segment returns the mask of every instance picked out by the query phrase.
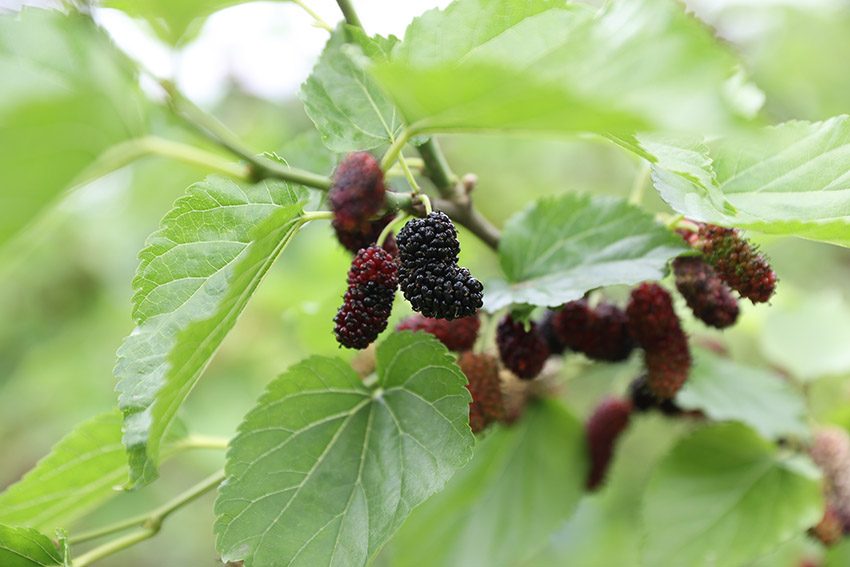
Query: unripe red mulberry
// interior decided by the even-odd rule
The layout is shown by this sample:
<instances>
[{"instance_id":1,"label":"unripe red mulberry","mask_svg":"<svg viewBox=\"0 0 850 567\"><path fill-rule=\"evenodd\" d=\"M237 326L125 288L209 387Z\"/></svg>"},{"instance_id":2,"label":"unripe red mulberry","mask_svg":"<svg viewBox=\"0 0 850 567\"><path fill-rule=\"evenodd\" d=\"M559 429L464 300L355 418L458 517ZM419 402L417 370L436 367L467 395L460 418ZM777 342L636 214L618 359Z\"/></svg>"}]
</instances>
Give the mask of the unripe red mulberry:
<instances>
[{"instance_id":1,"label":"unripe red mulberry","mask_svg":"<svg viewBox=\"0 0 850 567\"><path fill-rule=\"evenodd\" d=\"M594 490L600 486L604 479L613 454L616 442L629 423L632 407L630 402L616 398L607 398L598 406L590 417L586 425L586 436L589 453L590 467L586 485L589 490Z\"/></svg>"},{"instance_id":2,"label":"unripe red mulberry","mask_svg":"<svg viewBox=\"0 0 850 567\"><path fill-rule=\"evenodd\" d=\"M696 317L708 325L721 329L731 326L737 319L739 312L737 300L732 293L729 287L718 277L713 268L700 257L694 256L684 256L674 259L672 264L677 288L684 298Z\"/></svg>"},{"instance_id":3,"label":"unripe red mulberry","mask_svg":"<svg viewBox=\"0 0 850 567\"><path fill-rule=\"evenodd\" d=\"M647 375L643 374L630 383L628 391L632 406L634 412L644 412L654 409L658 409L662 414L670 416L677 416L683 413L681 409L675 403L672 399L663 399L657 396L649 386L647 380Z\"/></svg>"},{"instance_id":4,"label":"unripe red mulberry","mask_svg":"<svg viewBox=\"0 0 850 567\"><path fill-rule=\"evenodd\" d=\"M361 249L374 245L384 228L393 220L395 215L390 214L376 220L368 221L351 230L344 230L339 222L335 219L331 222L338 240L346 249L355 254ZM389 234L382 246L391 256L396 257L398 251L393 234Z\"/></svg>"},{"instance_id":5,"label":"unripe red mulberry","mask_svg":"<svg viewBox=\"0 0 850 567\"><path fill-rule=\"evenodd\" d=\"M614 362L626 359L633 349L634 343L629 333L626 314L623 310L609 303L601 302L594 308L590 308L586 300L583 299L566 303L553 317L552 324L560 339L571 349L583 353L588 357L595 360Z\"/></svg>"},{"instance_id":6,"label":"unripe red mulberry","mask_svg":"<svg viewBox=\"0 0 850 567\"><path fill-rule=\"evenodd\" d=\"M775 291L776 275L769 265L763 254L758 253L758 249L741 236L739 229L722 227L709 224L700 224L695 247L701 251L720 277L742 297L748 298L754 303L767 302Z\"/></svg>"},{"instance_id":7,"label":"unripe red mulberry","mask_svg":"<svg viewBox=\"0 0 850 567\"><path fill-rule=\"evenodd\" d=\"M471 393L473 401L470 405L470 426L474 434L483 430L490 424L504 419L506 413L505 404L501 388L498 360L489 354L478 354L470 352L463 352L458 359L458 365L466 376L469 383L467 387Z\"/></svg>"},{"instance_id":8,"label":"unripe red mulberry","mask_svg":"<svg viewBox=\"0 0 850 567\"><path fill-rule=\"evenodd\" d=\"M539 331L536 323L531 322L528 332L522 323L514 321L511 315L507 315L499 324L497 328L496 340L501 358L505 366L520 378L527 379L533 378L539 374L550 353L545 339Z\"/></svg>"},{"instance_id":9,"label":"unripe red mulberry","mask_svg":"<svg viewBox=\"0 0 850 567\"><path fill-rule=\"evenodd\" d=\"M843 524L833 508L828 504L824 510L824 514L820 522L808 531L811 535L820 541L826 546L831 547L836 545L843 539L844 531Z\"/></svg>"},{"instance_id":10,"label":"unripe red mulberry","mask_svg":"<svg viewBox=\"0 0 850 567\"><path fill-rule=\"evenodd\" d=\"M645 350L645 362L647 373L647 385L656 396L662 399L669 399L674 397L686 379L691 367L691 359L686 336L681 328L680 321L674 310L669 293L657 284L644 282L632 291L627 311L629 329L634 339Z\"/></svg>"},{"instance_id":11,"label":"unripe red mulberry","mask_svg":"<svg viewBox=\"0 0 850 567\"><path fill-rule=\"evenodd\" d=\"M480 325L480 320L477 314L472 316L449 321L444 319L434 319L425 317L420 314L415 314L403 320L397 325L396 330L423 331L433 335L445 345L449 350L458 351L468 350L472 348L477 338Z\"/></svg>"},{"instance_id":12,"label":"unripe red mulberry","mask_svg":"<svg viewBox=\"0 0 850 567\"><path fill-rule=\"evenodd\" d=\"M328 199L334 214L334 226L338 230L348 233L369 231L368 221L378 213L383 206L386 191L379 162L369 152L353 152L346 155L334 172L333 185L328 194Z\"/></svg>"},{"instance_id":13,"label":"unripe red mulberry","mask_svg":"<svg viewBox=\"0 0 850 567\"><path fill-rule=\"evenodd\" d=\"M336 325L334 331L338 342L347 348L364 349L386 328L398 282L396 263L384 249L375 246L360 250L355 257L348 273L348 286L343 302L334 319Z\"/></svg>"}]
</instances>

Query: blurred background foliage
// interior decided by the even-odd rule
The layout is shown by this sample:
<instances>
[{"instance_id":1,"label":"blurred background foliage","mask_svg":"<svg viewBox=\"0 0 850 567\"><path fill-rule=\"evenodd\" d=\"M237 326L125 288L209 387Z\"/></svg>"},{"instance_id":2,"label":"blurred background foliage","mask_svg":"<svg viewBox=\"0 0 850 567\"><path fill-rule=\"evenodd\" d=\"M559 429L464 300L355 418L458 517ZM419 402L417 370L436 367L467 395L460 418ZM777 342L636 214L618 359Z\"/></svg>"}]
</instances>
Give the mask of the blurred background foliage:
<instances>
[{"instance_id":1,"label":"blurred background foliage","mask_svg":"<svg viewBox=\"0 0 850 567\"><path fill-rule=\"evenodd\" d=\"M115 406L113 367L117 347L132 328L129 306L136 255L175 199L207 172L157 157L149 157L75 190L28 228L26 243L3 250L0 282L0 489L15 481L76 423ZM349 256L334 240L328 222L313 222L296 238L270 273L189 399L182 416L192 432L230 437L267 382L289 365L311 354L356 356L337 348L330 324L344 290ZM774 368L792 380L804 382L814 419L850 426L850 250L794 239L754 237L768 254L781 281L771 305L742 305L743 317L735 328L720 334L687 320L694 342L725 349L737 361ZM767 99L762 115L771 122L795 119L817 120L850 111L850 5L845 2L787 2L694 0L688 5L739 53ZM480 210L498 226L535 197L566 191L628 196L640 164L608 143L587 139L549 140L460 134L440 139L456 173L474 172L481 180L475 194ZM235 80L207 107L255 149L277 151L295 165L328 173L333 163L309 156L320 143L296 98L264 100ZM687 427L659 426L663 418L650 417L630 432L618 454L609 488L584 500L574 522L589 530L602 508L617 509L624 522L607 526L605 547L630 549L636 536L632 511L652 464ZM211 494L201 502L178 512L158 537L99 563L106 566L179 565L217 565L212 539ZM138 492L122 494L80 525L94 527L150 508L223 464L221 452L196 452L166 463L160 481ZM636 371L636 361L615 365L591 365L575 356L564 365L566 402L582 420L605 392L622 392ZM498 274L494 254L471 236L463 233L461 262L483 279ZM553 544L576 548L576 565L591 564L594 544L569 525ZM801 537L758 565L789 566L813 550ZM202 143L181 131L164 112L150 127L158 135ZM654 212L669 211L653 190L646 190L643 205ZM832 554L835 566L850 555L846 544ZM401 300L393 316L393 323L410 311ZM618 565L632 565L635 559L626 552Z\"/></svg>"}]
</instances>

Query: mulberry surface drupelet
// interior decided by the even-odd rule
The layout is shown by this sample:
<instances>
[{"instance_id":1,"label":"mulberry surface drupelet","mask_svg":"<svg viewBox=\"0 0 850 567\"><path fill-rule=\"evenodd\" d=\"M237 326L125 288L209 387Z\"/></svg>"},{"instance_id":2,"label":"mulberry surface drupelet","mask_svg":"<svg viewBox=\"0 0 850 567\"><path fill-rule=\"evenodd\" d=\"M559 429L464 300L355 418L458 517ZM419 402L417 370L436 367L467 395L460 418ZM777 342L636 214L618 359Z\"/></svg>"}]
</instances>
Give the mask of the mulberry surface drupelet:
<instances>
[{"instance_id":1,"label":"mulberry surface drupelet","mask_svg":"<svg viewBox=\"0 0 850 567\"><path fill-rule=\"evenodd\" d=\"M369 231L369 220L377 214L383 206L386 189L383 180L383 173L377 160L369 152L353 152L345 156L334 172L332 187L328 194L328 199L334 214L333 224L337 232L352 233Z\"/></svg>"},{"instance_id":2,"label":"mulberry surface drupelet","mask_svg":"<svg viewBox=\"0 0 850 567\"><path fill-rule=\"evenodd\" d=\"M536 323L532 322L528 331L521 322L514 321L511 315L506 315L499 324L497 328L496 340L501 359L506 367L521 379L532 379L539 374L550 354L545 338L539 330Z\"/></svg>"},{"instance_id":3,"label":"mulberry surface drupelet","mask_svg":"<svg viewBox=\"0 0 850 567\"><path fill-rule=\"evenodd\" d=\"M427 317L451 320L471 316L483 305L483 286L467 269L456 265L460 248L456 229L448 216L441 212L432 212L425 218L411 220L400 230L397 237L400 286L405 298L410 302L414 310Z\"/></svg>"},{"instance_id":4,"label":"mulberry surface drupelet","mask_svg":"<svg viewBox=\"0 0 850 567\"><path fill-rule=\"evenodd\" d=\"M339 343L347 348L364 349L386 328L398 283L396 262L382 247L373 246L359 251L352 262L348 275L348 286L343 302L334 319L336 324L334 332Z\"/></svg>"},{"instance_id":5,"label":"mulberry surface drupelet","mask_svg":"<svg viewBox=\"0 0 850 567\"><path fill-rule=\"evenodd\" d=\"M677 288L686 301L696 317L708 325L721 329L726 328L734 324L739 314L738 302L731 290L715 272L711 265L705 262L702 257L690 256L683 256L673 260L672 264Z\"/></svg>"},{"instance_id":6,"label":"mulberry surface drupelet","mask_svg":"<svg viewBox=\"0 0 850 567\"><path fill-rule=\"evenodd\" d=\"M594 490L600 486L604 479L613 454L616 442L629 423L632 407L629 401L611 397L604 400L597 407L587 422L585 429L590 460L590 467L586 485L589 490Z\"/></svg>"},{"instance_id":7,"label":"mulberry surface drupelet","mask_svg":"<svg viewBox=\"0 0 850 567\"><path fill-rule=\"evenodd\" d=\"M645 350L645 363L647 374L647 385L655 396L662 399L670 399L674 397L687 378L691 365L691 359L686 336L681 328L680 321L673 308L672 300L668 292L657 284L644 282L632 291L627 311L629 329L633 338Z\"/></svg>"},{"instance_id":8,"label":"mulberry surface drupelet","mask_svg":"<svg viewBox=\"0 0 850 567\"><path fill-rule=\"evenodd\" d=\"M492 423L503 420L506 415L505 403L501 387L498 360L491 355L484 353L478 354L470 352L463 352L458 360L458 365L467 378L469 390L473 400L470 406L470 426L474 434L481 431Z\"/></svg>"},{"instance_id":9,"label":"mulberry surface drupelet","mask_svg":"<svg viewBox=\"0 0 850 567\"><path fill-rule=\"evenodd\" d=\"M397 325L396 330L422 331L433 335L439 340L450 350L459 352L471 349L476 341L481 322L477 314L472 316L448 321L444 319L434 319L425 317L420 314L415 314L403 320Z\"/></svg>"}]
</instances>

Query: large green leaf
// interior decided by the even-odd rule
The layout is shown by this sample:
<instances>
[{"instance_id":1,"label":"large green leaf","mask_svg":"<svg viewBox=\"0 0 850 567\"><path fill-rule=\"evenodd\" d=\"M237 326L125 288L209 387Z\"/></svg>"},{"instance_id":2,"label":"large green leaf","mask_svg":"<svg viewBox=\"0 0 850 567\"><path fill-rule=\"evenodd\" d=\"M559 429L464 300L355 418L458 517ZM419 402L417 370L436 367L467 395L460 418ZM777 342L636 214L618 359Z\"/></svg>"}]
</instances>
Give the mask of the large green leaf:
<instances>
[{"instance_id":1,"label":"large green leaf","mask_svg":"<svg viewBox=\"0 0 850 567\"><path fill-rule=\"evenodd\" d=\"M15 14L0 15L0 77L4 78L0 96L0 192L0 245L23 227L76 179L101 153L112 145L142 133L144 128L142 113L144 102L138 88L132 65L118 53L105 34L88 18L76 13L65 15L59 12L30 8Z\"/></svg>"},{"instance_id":2,"label":"large green leaf","mask_svg":"<svg viewBox=\"0 0 850 567\"><path fill-rule=\"evenodd\" d=\"M442 487L456 469L467 463L472 453L473 437L467 424L469 396L464 377L443 345L428 335L405 332L390 335L377 349L378 388L373 391L365 387L356 373L342 360L315 356L295 366L272 383L256 408L248 414L228 452L227 481L222 485L216 505L217 547L225 561L244 559L246 567L287 566L366 566L413 509Z\"/></svg>"},{"instance_id":3,"label":"large green leaf","mask_svg":"<svg viewBox=\"0 0 850 567\"><path fill-rule=\"evenodd\" d=\"M719 44L709 30L684 12L682 5L672 0L613 0L596 12L585 5L552 0L457 0L444 10L432 10L413 21L406 31L404 42L395 48L389 61L375 64L374 73L401 109L414 132L496 129L549 131L614 131L663 127L674 129L705 127L713 130L739 121L723 86L733 75L736 63L731 53Z\"/></svg>"},{"instance_id":4,"label":"large green leaf","mask_svg":"<svg viewBox=\"0 0 850 567\"><path fill-rule=\"evenodd\" d=\"M99 415L81 424L57 443L43 459L19 481L0 493L0 523L29 527L50 533L61 527L68 527L72 522L117 493L116 487L126 482L128 475L127 454L121 442L123 419L117 410Z\"/></svg>"},{"instance_id":5,"label":"large green leaf","mask_svg":"<svg viewBox=\"0 0 850 567\"><path fill-rule=\"evenodd\" d=\"M428 565L440 566L489 567L510 566L534 552L546 542L549 535L571 515L583 492L586 479L586 451L583 426L554 399L533 403L517 425L490 433L480 442L471 463L456 474L444 491L434 497L413 513L393 541L392 564L397 567Z\"/></svg>"},{"instance_id":6,"label":"large green leaf","mask_svg":"<svg viewBox=\"0 0 850 567\"><path fill-rule=\"evenodd\" d=\"M315 124L328 148L337 152L389 147L402 127L401 116L392 102L383 91L363 69L363 64L356 59L366 57L358 45L345 43L346 35L344 28L340 27L332 35L311 74L301 88L300 95L307 113Z\"/></svg>"},{"instance_id":7,"label":"large green leaf","mask_svg":"<svg viewBox=\"0 0 850 567\"><path fill-rule=\"evenodd\" d=\"M508 279L508 284L493 282L486 287L485 308L492 312L513 303L523 303L553 307L579 298L587 291L597 287L620 284L632 285L642 281L662 279L669 259L687 250L682 239L655 221L651 214L620 199L609 197L566 194L539 200L507 221L499 246L499 258L502 269Z\"/></svg>"},{"instance_id":8,"label":"large green leaf","mask_svg":"<svg viewBox=\"0 0 850 567\"><path fill-rule=\"evenodd\" d=\"M850 246L850 116L840 116L818 123L790 122L753 133L730 136L707 142L703 156L694 151L690 156L689 166L702 173L695 175L682 175L683 168L666 163L671 154L681 152L683 144L670 144L666 149L655 147L654 152L661 161L653 166L653 181L660 194L675 210L695 220L739 227L772 234L791 235ZM721 206L716 198L706 198L707 194L718 196L729 206Z\"/></svg>"},{"instance_id":9,"label":"large green leaf","mask_svg":"<svg viewBox=\"0 0 850 567\"><path fill-rule=\"evenodd\" d=\"M272 264L300 226L302 199L288 183L270 180L251 185L212 175L206 181L193 185L163 220L162 228L151 236L140 256L141 262L134 280L135 295L133 313L137 326L119 350L115 374L119 379L120 405L125 417L124 443L130 456L131 479L144 484L156 478L161 442L177 411Z\"/></svg>"},{"instance_id":10,"label":"large green leaf","mask_svg":"<svg viewBox=\"0 0 850 567\"><path fill-rule=\"evenodd\" d=\"M714 421L733 420L750 426L765 438L777 439L789 436L808 438L809 432L805 400L796 388L774 372L762 368L746 366L704 350L692 350L694 363L687 381L675 399L678 406L690 410L700 410Z\"/></svg>"},{"instance_id":11,"label":"large green leaf","mask_svg":"<svg viewBox=\"0 0 850 567\"><path fill-rule=\"evenodd\" d=\"M221 9L250 1L251 0L104 0L103 5L121 10L132 16L144 18L148 22L159 37L173 45L190 38L192 34L187 32L199 30L200 25L195 25L211 14Z\"/></svg>"},{"instance_id":12,"label":"large green leaf","mask_svg":"<svg viewBox=\"0 0 850 567\"><path fill-rule=\"evenodd\" d=\"M12 527L0 524L0 564L4 567L46 567L63 565L63 560L58 551L49 538L43 534L30 528Z\"/></svg>"},{"instance_id":13,"label":"large green leaf","mask_svg":"<svg viewBox=\"0 0 850 567\"><path fill-rule=\"evenodd\" d=\"M806 456L780 450L740 424L726 424L706 428L681 441L660 464L651 479L643 502L644 537L643 544L643 564L658 567L737 567L773 550L781 543L817 524L824 512L820 474Z\"/></svg>"}]
</instances>

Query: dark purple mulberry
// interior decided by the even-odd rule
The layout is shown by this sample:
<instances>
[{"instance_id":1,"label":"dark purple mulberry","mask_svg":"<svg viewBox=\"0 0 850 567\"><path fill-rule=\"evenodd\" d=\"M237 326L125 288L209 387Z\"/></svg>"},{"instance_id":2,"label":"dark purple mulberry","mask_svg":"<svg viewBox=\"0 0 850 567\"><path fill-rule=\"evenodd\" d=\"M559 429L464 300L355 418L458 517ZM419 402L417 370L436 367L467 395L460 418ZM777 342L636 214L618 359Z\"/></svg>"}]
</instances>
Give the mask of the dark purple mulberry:
<instances>
[{"instance_id":1,"label":"dark purple mulberry","mask_svg":"<svg viewBox=\"0 0 850 567\"><path fill-rule=\"evenodd\" d=\"M347 348L364 349L386 328L398 283L396 262L383 248L373 246L359 251L352 262L348 275L348 288L344 296L344 300L334 319L336 325L334 331L338 342Z\"/></svg>"},{"instance_id":2,"label":"dark purple mulberry","mask_svg":"<svg viewBox=\"0 0 850 567\"><path fill-rule=\"evenodd\" d=\"M604 301L591 310L585 298L565 304L553 317L553 326L561 340L571 349L583 353L590 358L596 360L614 362L626 359L634 348L634 342L629 333L625 311L616 306Z\"/></svg>"},{"instance_id":3,"label":"dark purple mulberry","mask_svg":"<svg viewBox=\"0 0 850 567\"><path fill-rule=\"evenodd\" d=\"M586 485L589 490L594 490L602 484L609 466L617 440L629 424L632 408L630 402L616 398L607 398L598 405L586 424L586 435L590 461L590 467Z\"/></svg>"},{"instance_id":4,"label":"dark purple mulberry","mask_svg":"<svg viewBox=\"0 0 850 567\"><path fill-rule=\"evenodd\" d=\"M563 342L554 326L554 319L558 312L551 310L547 310L539 324L539 328L546 341L551 355L562 355L568 346Z\"/></svg>"},{"instance_id":5,"label":"dark purple mulberry","mask_svg":"<svg viewBox=\"0 0 850 567\"><path fill-rule=\"evenodd\" d=\"M434 319L425 317L420 314L415 314L403 320L397 325L396 330L422 331L433 335L439 340L450 350L459 352L471 349L476 341L481 322L477 314L472 316L448 321L444 319Z\"/></svg>"},{"instance_id":6,"label":"dark purple mulberry","mask_svg":"<svg viewBox=\"0 0 850 567\"><path fill-rule=\"evenodd\" d=\"M515 322L511 315L507 315L499 324L497 328L496 340L500 355L505 366L521 379L531 379L538 375L550 354L545 338L539 331L536 323L531 322L528 332L521 322Z\"/></svg>"},{"instance_id":7,"label":"dark purple mulberry","mask_svg":"<svg viewBox=\"0 0 850 567\"><path fill-rule=\"evenodd\" d=\"M635 340L645 351L645 364L647 372L647 385L656 396L662 399L670 399L674 397L687 378L691 365L691 359L686 336L681 328L680 321L673 308L672 300L668 292L657 284L644 282L632 291L627 310L629 330Z\"/></svg>"},{"instance_id":8,"label":"dark purple mulberry","mask_svg":"<svg viewBox=\"0 0 850 567\"><path fill-rule=\"evenodd\" d=\"M432 212L425 218L411 220L400 230L397 237L400 287L405 297L416 311L427 317L450 320L473 315L483 304L483 285L465 269L458 266L457 261L460 248L455 227L447 215L441 212Z\"/></svg>"},{"instance_id":9,"label":"dark purple mulberry","mask_svg":"<svg viewBox=\"0 0 850 567\"><path fill-rule=\"evenodd\" d=\"M379 212L383 206L386 191L383 179L383 173L377 160L369 152L354 152L346 155L334 172L333 185L328 194L328 199L334 214L334 225L337 230L347 233L369 231L369 220Z\"/></svg>"},{"instance_id":10,"label":"dark purple mulberry","mask_svg":"<svg viewBox=\"0 0 850 567\"><path fill-rule=\"evenodd\" d=\"M674 259L672 264L677 288L686 301L696 317L708 325L721 329L726 328L734 324L739 314L738 302L728 286L718 277L713 268L700 257L694 256L685 256Z\"/></svg>"}]
</instances>

